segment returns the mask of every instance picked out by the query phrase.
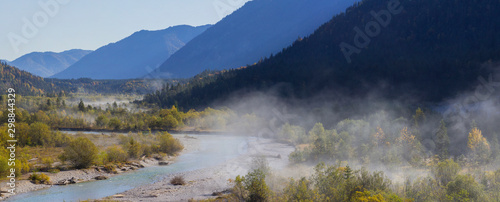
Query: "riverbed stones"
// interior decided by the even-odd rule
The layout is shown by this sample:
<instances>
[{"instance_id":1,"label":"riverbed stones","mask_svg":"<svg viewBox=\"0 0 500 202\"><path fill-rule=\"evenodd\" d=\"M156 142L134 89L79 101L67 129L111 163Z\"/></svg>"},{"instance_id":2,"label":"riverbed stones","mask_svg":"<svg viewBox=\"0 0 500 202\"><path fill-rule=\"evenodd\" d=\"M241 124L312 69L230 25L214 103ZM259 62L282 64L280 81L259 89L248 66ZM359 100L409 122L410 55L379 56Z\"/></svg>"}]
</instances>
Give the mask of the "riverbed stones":
<instances>
[{"instance_id":1,"label":"riverbed stones","mask_svg":"<svg viewBox=\"0 0 500 202\"><path fill-rule=\"evenodd\" d=\"M64 179L59 181L59 182L56 183L56 185L62 185L73 184L77 183L78 180L75 178L73 177L69 179Z\"/></svg>"},{"instance_id":2,"label":"riverbed stones","mask_svg":"<svg viewBox=\"0 0 500 202\"><path fill-rule=\"evenodd\" d=\"M109 178L105 176L98 176L93 179L100 180L105 180Z\"/></svg>"},{"instance_id":3,"label":"riverbed stones","mask_svg":"<svg viewBox=\"0 0 500 202\"><path fill-rule=\"evenodd\" d=\"M158 165L162 166L166 166L170 164L170 162L166 161L162 161L158 162Z\"/></svg>"},{"instance_id":4,"label":"riverbed stones","mask_svg":"<svg viewBox=\"0 0 500 202\"><path fill-rule=\"evenodd\" d=\"M131 162L131 165L136 167L139 168L144 168L144 164L143 166L142 164L133 162L132 164Z\"/></svg>"},{"instance_id":5,"label":"riverbed stones","mask_svg":"<svg viewBox=\"0 0 500 202\"><path fill-rule=\"evenodd\" d=\"M110 197L117 198L122 198L125 196L122 194L115 194L117 195L113 195Z\"/></svg>"}]
</instances>

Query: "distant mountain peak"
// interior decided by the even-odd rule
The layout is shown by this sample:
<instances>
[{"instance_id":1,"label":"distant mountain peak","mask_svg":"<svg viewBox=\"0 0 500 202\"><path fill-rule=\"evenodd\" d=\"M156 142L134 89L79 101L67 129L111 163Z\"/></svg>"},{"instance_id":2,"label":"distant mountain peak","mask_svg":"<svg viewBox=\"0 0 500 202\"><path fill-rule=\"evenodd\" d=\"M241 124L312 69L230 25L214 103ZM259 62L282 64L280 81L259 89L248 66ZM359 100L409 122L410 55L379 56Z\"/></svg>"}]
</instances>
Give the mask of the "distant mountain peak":
<instances>
[{"instance_id":1,"label":"distant mountain peak","mask_svg":"<svg viewBox=\"0 0 500 202\"><path fill-rule=\"evenodd\" d=\"M127 79L138 78L152 71L193 38L205 31L210 25L206 25L195 27L187 25L179 25L160 30L140 30L121 40L101 47L92 53L86 56L65 70L51 77L60 78L66 79L77 78L108 79Z\"/></svg>"},{"instance_id":2,"label":"distant mountain peak","mask_svg":"<svg viewBox=\"0 0 500 202\"><path fill-rule=\"evenodd\" d=\"M76 62L83 57L93 51L88 50L76 49L73 49L60 52L47 51L43 52L32 52L24 55L11 62L7 63L11 65L17 67L21 70L23 70L42 77L48 77L65 69Z\"/></svg>"}]
</instances>

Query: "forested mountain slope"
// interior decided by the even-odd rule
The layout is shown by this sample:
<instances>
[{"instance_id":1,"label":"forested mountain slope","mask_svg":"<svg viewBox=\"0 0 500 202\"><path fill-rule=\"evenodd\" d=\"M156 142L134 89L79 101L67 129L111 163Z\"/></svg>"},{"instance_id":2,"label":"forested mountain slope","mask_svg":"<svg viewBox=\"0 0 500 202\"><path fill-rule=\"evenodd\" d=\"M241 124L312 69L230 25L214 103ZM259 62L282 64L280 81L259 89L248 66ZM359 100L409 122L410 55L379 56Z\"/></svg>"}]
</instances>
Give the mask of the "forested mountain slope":
<instances>
[{"instance_id":1,"label":"forested mountain slope","mask_svg":"<svg viewBox=\"0 0 500 202\"><path fill-rule=\"evenodd\" d=\"M223 100L235 92L261 91L282 86L282 97L310 98L320 93L361 97L371 93L388 98L397 98L424 101L440 101L464 90L474 88L479 75L485 76L493 70L487 64L500 60L500 35L496 34L500 27L500 2L495 0L482 1L476 0L421 0L417 1L401 0L399 5L387 1L365 0L361 4L348 8L346 12L338 15L322 26L309 37L296 41L291 47L255 65L195 79L189 85L161 90L144 98L146 102L157 103L163 106L169 106L175 103L187 108L211 105L216 100ZM397 12L390 15L390 20L384 16L379 16L388 23L380 24L371 13L390 13L388 7ZM352 52L349 62L341 49L341 44L350 44ZM373 33L366 35L365 26L378 24L379 32L372 27ZM363 44L363 38L367 40L370 44ZM361 34L355 30L362 30Z\"/></svg>"},{"instance_id":2,"label":"forested mountain slope","mask_svg":"<svg viewBox=\"0 0 500 202\"><path fill-rule=\"evenodd\" d=\"M242 7L223 19L205 32L192 40L161 65L158 71L169 78L189 78L207 69L219 70L244 66L256 63L262 58L278 52L290 45L298 38L310 35L321 25L330 20L332 16L343 11L349 6L353 5L356 0L254 0L248 2Z\"/></svg>"}]
</instances>

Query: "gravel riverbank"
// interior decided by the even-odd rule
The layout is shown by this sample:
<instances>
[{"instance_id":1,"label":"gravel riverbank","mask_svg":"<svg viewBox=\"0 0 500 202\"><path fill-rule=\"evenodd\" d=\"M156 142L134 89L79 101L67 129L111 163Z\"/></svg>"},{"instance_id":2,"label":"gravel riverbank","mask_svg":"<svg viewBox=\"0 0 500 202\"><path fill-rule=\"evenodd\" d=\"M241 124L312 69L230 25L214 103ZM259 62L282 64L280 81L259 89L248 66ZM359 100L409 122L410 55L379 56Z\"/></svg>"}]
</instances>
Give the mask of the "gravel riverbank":
<instances>
[{"instance_id":1,"label":"gravel riverbank","mask_svg":"<svg viewBox=\"0 0 500 202\"><path fill-rule=\"evenodd\" d=\"M145 167L158 166L160 162L165 163L172 163L176 157L164 157L163 159L145 158L137 162L122 165L117 167L115 173L104 170L103 167L93 167L86 169L63 171L56 173L39 172L50 176L50 184L33 184L26 178L31 174L27 174L22 177L23 180L17 180L16 185L16 194L19 194L57 186L65 186L63 185L57 185L63 182L68 184L73 183L77 183L95 180L97 178L106 179L115 175ZM180 154L188 153L197 148L199 143L198 139L185 135L172 135L181 141L184 146L184 150ZM6 193L7 185L7 181L1 182L1 193L0 200L8 198L11 194Z\"/></svg>"},{"instance_id":2,"label":"gravel riverbank","mask_svg":"<svg viewBox=\"0 0 500 202\"><path fill-rule=\"evenodd\" d=\"M293 147L285 144L277 143L275 141L267 139L256 139L248 143L248 152L225 162L219 165L207 168L164 176L162 179L155 183L138 187L110 197L105 197L108 199L123 201L187 201L191 199L201 200L200 199L214 198L213 192L221 192L232 187L228 180L233 179L238 175L245 175L252 166L252 160L257 156L262 156L266 158L272 170L283 170L288 164L288 156L294 149ZM179 186L175 186L170 183L170 179L176 176L183 176L187 185Z\"/></svg>"}]
</instances>

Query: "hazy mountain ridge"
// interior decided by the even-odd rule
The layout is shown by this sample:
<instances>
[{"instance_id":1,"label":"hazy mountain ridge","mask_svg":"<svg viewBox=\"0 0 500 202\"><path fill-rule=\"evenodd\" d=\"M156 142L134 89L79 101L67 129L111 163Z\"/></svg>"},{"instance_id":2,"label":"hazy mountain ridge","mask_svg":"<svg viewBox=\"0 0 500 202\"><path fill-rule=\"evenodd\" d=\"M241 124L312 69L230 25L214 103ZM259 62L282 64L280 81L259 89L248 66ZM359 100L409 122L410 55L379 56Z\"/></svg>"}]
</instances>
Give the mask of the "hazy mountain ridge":
<instances>
[{"instance_id":1,"label":"hazy mountain ridge","mask_svg":"<svg viewBox=\"0 0 500 202\"><path fill-rule=\"evenodd\" d=\"M158 88L158 82L141 79L135 80L102 80L80 79L59 79L43 78L32 74L26 71L19 69L4 62L0 62L0 91L6 92L8 88L14 88L17 93L23 96L30 96L34 95L51 97L57 95L73 93L84 93L111 94L129 93L127 94L143 94L151 92ZM163 82L174 83L179 81L168 81L164 80Z\"/></svg>"},{"instance_id":2,"label":"hazy mountain ridge","mask_svg":"<svg viewBox=\"0 0 500 202\"><path fill-rule=\"evenodd\" d=\"M220 21L205 32L192 40L161 65L155 74L159 72L168 77L180 77L184 78L191 77L207 69L217 70L233 68L253 64L261 59L279 51L293 43L297 38L306 36L312 33L321 25L331 19L334 15L343 11L355 2L354 0L342 1L320 0L313 1L299 0L254 0L247 3L242 7Z\"/></svg>"},{"instance_id":3,"label":"hazy mountain ridge","mask_svg":"<svg viewBox=\"0 0 500 202\"><path fill-rule=\"evenodd\" d=\"M210 25L195 27L184 25L168 27L167 29L155 31L148 31L144 30L136 32L130 36L114 43L111 43L98 49L85 57L62 72L53 76L53 78L61 78L65 79L74 78L110 79L128 79L141 77L153 70L193 38L206 30Z\"/></svg>"},{"instance_id":4,"label":"hazy mountain ridge","mask_svg":"<svg viewBox=\"0 0 500 202\"><path fill-rule=\"evenodd\" d=\"M20 69L42 77L48 77L53 75L67 68L79 60L86 55L93 52L89 50L73 49L58 53L54 52L34 52L26 54L22 56L11 62L7 62L7 63Z\"/></svg>"}]
</instances>

